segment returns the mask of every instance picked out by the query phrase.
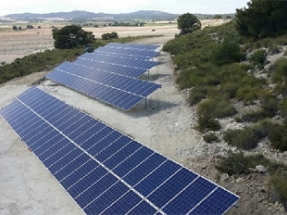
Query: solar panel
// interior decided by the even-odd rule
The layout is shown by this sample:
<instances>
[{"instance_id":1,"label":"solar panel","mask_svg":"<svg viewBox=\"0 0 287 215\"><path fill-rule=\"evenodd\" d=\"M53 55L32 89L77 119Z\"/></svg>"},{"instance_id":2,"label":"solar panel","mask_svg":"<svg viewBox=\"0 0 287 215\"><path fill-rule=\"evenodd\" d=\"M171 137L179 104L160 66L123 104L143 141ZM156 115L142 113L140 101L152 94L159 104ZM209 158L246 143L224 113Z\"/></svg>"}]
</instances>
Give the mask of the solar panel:
<instances>
[{"instance_id":1,"label":"solar panel","mask_svg":"<svg viewBox=\"0 0 287 215\"><path fill-rule=\"evenodd\" d=\"M110 63L104 62L100 62L83 58L79 58L73 62L75 64L91 68L97 69L114 73L131 77L137 78L139 77L147 71L146 69L129 67L124 65L117 65Z\"/></svg>"},{"instance_id":2,"label":"solar panel","mask_svg":"<svg viewBox=\"0 0 287 215\"><path fill-rule=\"evenodd\" d=\"M239 197L193 172L170 160L127 136L99 121L94 119L37 88L33 87L18 96L16 101L7 106L0 111L2 116L18 134L21 138L82 209L87 214L222 214L238 201Z\"/></svg>"},{"instance_id":3,"label":"solar panel","mask_svg":"<svg viewBox=\"0 0 287 215\"><path fill-rule=\"evenodd\" d=\"M159 52L150 51L146 50L137 49L119 48L115 48L111 46L112 47L100 47L93 51L96 53L100 53L111 54L116 56L118 55L130 57L139 58L149 59L155 57L159 55Z\"/></svg>"},{"instance_id":4,"label":"solar panel","mask_svg":"<svg viewBox=\"0 0 287 215\"><path fill-rule=\"evenodd\" d=\"M65 62L46 75L46 78L50 79L61 84L94 98L98 99L104 102L125 110L129 110L137 104L143 99L151 93L157 89L161 87L160 85L128 77L101 71L97 70L91 69L77 65L71 63Z\"/></svg>"},{"instance_id":5,"label":"solar panel","mask_svg":"<svg viewBox=\"0 0 287 215\"><path fill-rule=\"evenodd\" d=\"M61 73L66 73L73 76L86 79L103 85L117 89L121 91L128 92L128 93L144 97L148 96L152 92L157 89L161 87L161 85L137 79L130 77L124 76L117 74L98 70L85 67L72 63L64 62L53 70L48 76L56 76L57 74L62 75Z\"/></svg>"},{"instance_id":6,"label":"solar panel","mask_svg":"<svg viewBox=\"0 0 287 215\"><path fill-rule=\"evenodd\" d=\"M153 51L161 46L158 45L153 45L139 44L123 43L125 44L121 43L110 43L105 46L106 47L117 48L134 49L146 50Z\"/></svg>"},{"instance_id":7,"label":"solar panel","mask_svg":"<svg viewBox=\"0 0 287 215\"><path fill-rule=\"evenodd\" d=\"M83 58L99 62L105 62L117 65L122 65L135 68L140 68L148 70L155 66L159 65L159 62L151 61L140 58L130 57L126 57L116 56L112 54L108 55L110 54L97 53L93 52L95 53L85 53L78 58Z\"/></svg>"}]
</instances>

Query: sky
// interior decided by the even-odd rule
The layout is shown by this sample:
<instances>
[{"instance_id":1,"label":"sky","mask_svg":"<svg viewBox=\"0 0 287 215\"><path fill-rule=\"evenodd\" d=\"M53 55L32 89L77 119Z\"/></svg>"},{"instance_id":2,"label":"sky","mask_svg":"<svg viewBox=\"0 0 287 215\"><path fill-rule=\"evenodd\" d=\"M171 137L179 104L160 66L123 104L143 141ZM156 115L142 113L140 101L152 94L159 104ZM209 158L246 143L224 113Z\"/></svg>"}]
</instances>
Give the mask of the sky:
<instances>
[{"instance_id":1,"label":"sky","mask_svg":"<svg viewBox=\"0 0 287 215\"><path fill-rule=\"evenodd\" d=\"M237 8L241 8L246 7L248 0L100 0L41 0L2 0L0 7L0 16L17 13L23 13L27 12L34 13L66 12L77 10L83 10L96 13L100 12L117 14L120 13L125 13L134 12L140 10L158 10L176 14L191 13L214 14L235 13Z\"/></svg>"}]
</instances>

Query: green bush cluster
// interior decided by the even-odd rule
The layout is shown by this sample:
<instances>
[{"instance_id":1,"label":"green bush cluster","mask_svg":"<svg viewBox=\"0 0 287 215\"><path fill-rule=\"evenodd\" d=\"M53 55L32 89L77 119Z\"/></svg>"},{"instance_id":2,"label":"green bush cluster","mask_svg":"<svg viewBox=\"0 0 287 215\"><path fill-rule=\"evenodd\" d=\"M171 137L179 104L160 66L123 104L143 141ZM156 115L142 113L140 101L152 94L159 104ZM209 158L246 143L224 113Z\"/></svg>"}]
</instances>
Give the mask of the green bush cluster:
<instances>
[{"instance_id":1,"label":"green bush cluster","mask_svg":"<svg viewBox=\"0 0 287 215\"><path fill-rule=\"evenodd\" d=\"M115 39L119 37L118 36L117 32L112 32L110 33L105 33L101 35L102 39L105 40Z\"/></svg>"},{"instance_id":2,"label":"green bush cluster","mask_svg":"<svg viewBox=\"0 0 287 215\"><path fill-rule=\"evenodd\" d=\"M283 57L281 58L275 62L271 68L271 76L273 81L276 85L276 89L275 90L278 95L281 94L284 96L287 96L287 86L286 82L287 78L287 59Z\"/></svg>"},{"instance_id":3,"label":"green bush cluster","mask_svg":"<svg viewBox=\"0 0 287 215\"><path fill-rule=\"evenodd\" d=\"M207 134L203 136L204 141L208 143L217 142L219 141L218 137L213 133L209 133L211 134Z\"/></svg>"},{"instance_id":4,"label":"green bush cluster","mask_svg":"<svg viewBox=\"0 0 287 215\"><path fill-rule=\"evenodd\" d=\"M259 67L261 69L263 68L266 58L266 51L263 49L255 51L251 56L250 54L249 61L250 61L255 65Z\"/></svg>"},{"instance_id":5,"label":"green bush cluster","mask_svg":"<svg viewBox=\"0 0 287 215\"><path fill-rule=\"evenodd\" d=\"M210 59L214 64L219 65L224 65L229 64L235 62L241 62L239 61L243 60L243 55L241 52L241 51L238 40L235 37L231 36L226 36L223 41L222 44L215 44L212 48L211 54L210 55Z\"/></svg>"},{"instance_id":6,"label":"green bush cluster","mask_svg":"<svg viewBox=\"0 0 287 215\"><path fill-rule=\"evenodd\" d=\"M232 130L230 129L225 132L223 136L223 138L229 145L236 146L237 148L246 150L255 148L260 139L260 136L258 136L253 128L248 128L248 127L241 130Z\"/></svg>"},{"instance_id":7,"label":"green bush cluster","mask_svg":"<svg viewBox=\"0 0 287 215\"><path fill-rule=\"evenodd\" d=\"M214 99L216 100L207 100L203 101L198 104L197 111L200 116L206 116L210 118L221 118L228 117L232 116L237 113L236 109L235 108L229 101L224 100L220 100Z\"/></svg>"},{"instance_id":8,"label":"green bush cluster","mask_svg":"<svg viewBox=\"0 0 287 215\"><path fill-rule=\"evenodd\" d=\"M213 119L206 115L203 115L199 117L198 122L198 127L199 131L203 132L207 130L216 131L220 130L221 128L221 126L219 122L218 121L218 120Z\"/></svg>"},{"instance_id":9,"label":"green bush cluster","mask_svg":"<svg viewBox=\"0 0 287 215\"><path fill-rule=\"evenodd\" d=\"M260 154L245 156L243 152L241 151L232 152L231 150L227 150L224 156L218 156L218 161L216 165L216 169L221 172L228 173L229 175L242 174L246 174L250 173L250 169L255 167L255 166L260 164L266 166L270 165L271 162L262 155Z\"/></svg>"}]
</instances>

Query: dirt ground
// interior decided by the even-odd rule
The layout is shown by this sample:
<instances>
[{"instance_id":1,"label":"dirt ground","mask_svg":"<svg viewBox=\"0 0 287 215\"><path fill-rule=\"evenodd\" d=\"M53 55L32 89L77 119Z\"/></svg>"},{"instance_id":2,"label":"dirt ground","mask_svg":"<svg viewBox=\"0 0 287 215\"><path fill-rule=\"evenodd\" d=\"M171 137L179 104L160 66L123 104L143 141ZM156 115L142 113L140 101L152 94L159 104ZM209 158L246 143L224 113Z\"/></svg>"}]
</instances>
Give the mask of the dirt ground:
<instances>
[{"instance_id":1,"label":"dirt ground","mask_svg":"<svg viewBox=\"0 0 287 215\"><path fill-rule=\"evenodd\" d=\"M215 156L223 153L225 149L229 148L226 143L222 142L214 144L208 144L204 142L201 134L195 129L197 118L195 109L186 104L186 93L177 91L174 81L173 64L170 57L167 53L162 52L158 59L162 64L150 70L150 76L145 75L141 78L163 85L162 87L150 95L147 99L136 106L130 111L125 112L61 86L56 85L47 79L36 86L48 93L104 122L114 128L121 131L147 146L211 180L215 181L240 196L238 207L233 207L227 214L285 214L281 205L277 203L273 204L266 203L266 195L261 193L264 187L264 177L256 174L251 177L238 179L230 177L222 179L214 168ZM69 195L37 159L4 120L0 116L0 188L1 192L0 199L0 214L8 215L41 214L52 214L56 215L67 214L84 214ZM0 86L0 109L12 102L17 96L36 83L49 71L44 71L10 81ZM174 37L174 33L178 31L176 28L165 31L161 28L165 36L136 41L136 43L155 44L163 44ZM260 194L259 198L254 197L256 193ZM261 181L255 185L259 177ZM131 34L128 29L126 34Z\"/></svg>"}]
</instances>

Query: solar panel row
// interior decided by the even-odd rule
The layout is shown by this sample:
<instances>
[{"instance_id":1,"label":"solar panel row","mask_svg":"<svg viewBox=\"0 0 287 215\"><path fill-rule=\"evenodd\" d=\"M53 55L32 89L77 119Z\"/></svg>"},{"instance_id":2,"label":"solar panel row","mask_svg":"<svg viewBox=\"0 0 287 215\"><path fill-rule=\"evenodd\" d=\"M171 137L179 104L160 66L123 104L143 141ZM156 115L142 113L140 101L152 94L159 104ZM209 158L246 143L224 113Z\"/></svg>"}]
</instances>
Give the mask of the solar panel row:
<instances>
[{"instance_id":1,"label":"solar panel row","mask_svg":"<svg viewBox=\"0 0 287 215\"><path fill-rule=\"evenodd\" d=\"M17 100L0 111L0 113L21 138L67 191L83 210L88 214L153 214L157 212L169 214L196 214L200 213L211 214L222 214L237 201L238 197L194 173L171 161L134 140L113 129L99 121L92 118L38 89L33 87L19 96Z\"/></svg>"},{"instance_id":2,"label":"solar panel row","mask_svg":"<svg viewBox=\"0 0 287 215\"><path fill-rule=\"evenodd\" d=\"M153 51L161 46L158 45L152 45L140 44L124 43L126 44L118 43L110 43L105 46L105 47L118 48L128 49L139 50L139 49L146 50L147 50Z\"/></svg>"},{"instance_id":3,"label":"solar panel row","mask_svg":"<svg viewBox=\"0 0 287 215\"><path fill-rule=\"evenodd\" d=\"M60 65L53 70L52 73L57 73L62 71L79 77L94 81L96 83L105 84L103 85L109 86L116 89L140 96L145 97L157 89L161 87L161 85L145 81L144 81L129 77L102 71L89 68L74 64L74 63L65 62Z\"/></svg>"},{"instance_id":4,"label":"solar panel row","mask_svg":"<svg viewBox=\"0 0 287 215\"><path fill-rule=\"evenodd\" d=\"M150 51L146 50L132 49L121 48L105 47L98 47L94 52L98 53L115 54L119 54L122 56L132 57L137 58L145 58L149 59L155 57L159 55L159 52Z\"/></svg>"},{"instance_id":5,"label":"solar panel row","mask_svg":"<svg viewBox=\"0 0 287 215\"><path fill-rule=\"evenodd\" d=\"M157 65L159 65L159 62L145 60L143 59L127 57L123 57L112 55L103 54L93 52L95 53L86 53L80 56L80 58L90 59L91 60L101 62L106 62L111 63L117 65L123 65L136 68L140 68L148 70Z\"/></svg>"},{"instance_id":6,"label":"solar panel row","mask_svg":"<svg viewBox=\"0 0 287 215\"><path fill-rule=\"evenodd\" d=\"M128 110L140 102L145 97L143 97L126 92L98 83L95 83L94 81L84 78L72 75L71 74L59 71L54 71L47 74L46 77L56 82L66 86L79 92L106 103L124 110Z\"/></svg>"},{"instance_id":7,"label":"solar panel row","mask_svg":"<svg viewBox=\"0 0 287 215\"><path fill-rule=\"evenodd\" d=\"M136 68L129 67L122 65L116 65L111 63L105 62L100 62L87 59L83 58L79 58L72 63L80 65L83 66L85 66L91 68L98 69L100 70L114 73L131 77L137 78L139 77L147 71L146 69Z\"/></svg>"}]
</instances>

